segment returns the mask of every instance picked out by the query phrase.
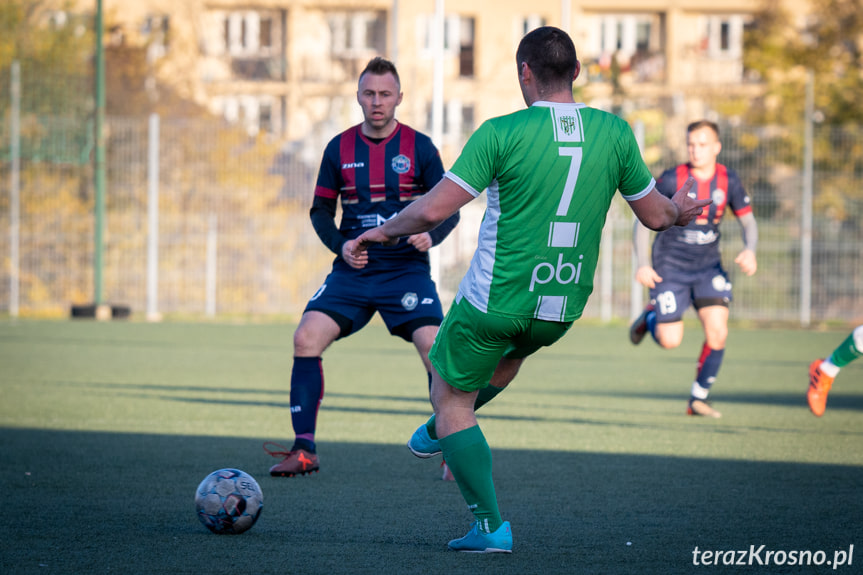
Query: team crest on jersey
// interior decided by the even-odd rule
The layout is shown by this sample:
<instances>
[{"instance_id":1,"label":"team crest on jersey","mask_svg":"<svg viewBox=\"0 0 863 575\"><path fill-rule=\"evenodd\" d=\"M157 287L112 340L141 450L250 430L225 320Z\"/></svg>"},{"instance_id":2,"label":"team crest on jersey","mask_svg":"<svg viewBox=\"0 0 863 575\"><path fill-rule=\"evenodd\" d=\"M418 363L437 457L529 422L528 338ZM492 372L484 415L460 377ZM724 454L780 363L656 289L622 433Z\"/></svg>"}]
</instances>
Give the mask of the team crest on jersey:
<instances>
[{"instance_id":1,"label":"team crest on jersey","mask_svg":"<svg viewBox=\"0 0 863 575\"><path fill-rule=\"evenodd\" d=\"M569 106L552 107L551 111L554 124L554 137L556 142L571 142L576 143L584 141L584 131L582 119L578 110L573 111Z\"/></svg>"},{"instance_id":2,"label":"team crest on jersey","mask_svg":"<svg viewBox=\"0 0 863 575\"><path fill-rule=\"evenodd\" d=\"M406 156L401 154L393 158L392 163L392 168L396 173L401 174L405 174L410 170L411 164L410 159Z\"/></svg>"},{"instance_id":3,"label":"team crest on jersey","mask_svg":"<svg viewBox=\"0 0 863 575\"><path fill-rule=\"evenodd\" d=\"M569 116L563 116L558 118L559 124L561 129L567 136L571 136L576 131L578 127L578 123L575 117Z\"/></svg>"},{"instance_id":4,"label":"team crest on jersey","mask_svg":"<svg viewBox=\"0 0 863 575\"><path fill-rule=\"evenodd\" d=\"M719 292L724 291L731 291L731 285L724 276L720 275L716 275L712 280L712 285L714 289Z\"/></svg>"},{"instance_id":5,"label":"team crest on jersey","mask_svg":"<svg viewBox=\"0 0 863 575\"><path fill-rule=\"evenodd\" d=\"M406 292L401 299L401 303L404 309L411 311L417 307L418 303L418 297L416 293L410 292Z\"/></svg>"},{"instance_id":6,"label":"team crest on jersey","mask_svg":"<svg viewBox=\"0 0 863 575\"><path fill-rule=\"evenodd\" d=\"M724 205L726 198L726 194L725 190L719 189L718 188L713 191L711 196L713 201L713 204L719 206Z\"/></svg>"}]
</instances>

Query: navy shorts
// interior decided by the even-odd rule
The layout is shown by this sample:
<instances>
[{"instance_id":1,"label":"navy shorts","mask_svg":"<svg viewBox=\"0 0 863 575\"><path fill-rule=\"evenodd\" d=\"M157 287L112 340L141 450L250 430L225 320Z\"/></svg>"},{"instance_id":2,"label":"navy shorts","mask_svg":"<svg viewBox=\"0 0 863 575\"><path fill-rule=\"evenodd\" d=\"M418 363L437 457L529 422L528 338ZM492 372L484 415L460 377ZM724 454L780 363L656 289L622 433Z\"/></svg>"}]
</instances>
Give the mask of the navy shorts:
<instances>
[{"instance_id":1,"label":"navy shorts","mask_svg":"<svg viewBox=\"0 0 863 575\"><path fill-rule=\"evenodd\" d=\"M442 308L435 284L426 268L420 268L360 273L353 270L343 270L336 267L327 277L324 282L307 304L305 311L318 311L326 314L338 324L341 330L337 339L345 337L362 329L376 312L380 314L390 333L411 342L413 332L418 328L430 325L439 326L443 318Z\"/></svg>"},{"instance_id":2,"label":"navy shorts","mask_svg":"<svg viewBox=\"0 0 863 575\"><path fill-rule=\"evenodd\" d=\"M664 279L650 290L650 299L655 307L658 323L667 323L680 321L687 308L692 304L697 309L712 305L720 305L727 306L732 299L732 287L725 272L720 263L713 266L697 270L663 269L655 270Z\"/></svg>"}]
</instances>

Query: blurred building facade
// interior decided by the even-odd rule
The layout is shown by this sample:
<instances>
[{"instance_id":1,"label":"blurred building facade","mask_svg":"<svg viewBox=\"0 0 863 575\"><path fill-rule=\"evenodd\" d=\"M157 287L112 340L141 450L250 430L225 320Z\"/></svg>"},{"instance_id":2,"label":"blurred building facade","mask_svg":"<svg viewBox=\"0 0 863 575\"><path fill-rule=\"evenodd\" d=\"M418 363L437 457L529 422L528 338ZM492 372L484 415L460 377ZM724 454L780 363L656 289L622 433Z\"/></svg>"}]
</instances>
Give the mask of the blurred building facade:
<instances>
[{"instance_id":1,"label":"blurred building facade","mask_svg":"<svg viewBox=\"0 0 863 575\"><path fill-rule=\"evenodd\" d=\"M104 288L109 301L117 302L165 314L298 315L329 269L332 255L322 246L308 220L308 208L322 151L329 138L362 118L355 99L357 75L371 57L382 53L398 63L404 92L399 119L436 137L448 167L469 135L484 119L523 107L513 52L524 33L544 23L569 29L585 69L575 85L576 99L623 115L642 138L644 158L655 175L685 158L685 124L702 117L718 120L723 130L722 162L741 174L759 218L759 278L736 283L733 263L726 262L735 286L735 315L750 321L844 321L863 317L860 202L854 192L863 188L855 159L863 134L856 126L818 125L814 115L784 124L752 125L741 114L767 87L745 65L743 37L754 18L756 6L732 0L719 7L702 0L537 0L526 7L511 0L447 2L438 20L435 0L258 0L253 5L231 0L104 0L108 88L105 164ZM69 302L91 302L96 274L92 75L79 73L90 65L94 0L33 0L46 25L60 27L83 39L74 76L24 60L17 84L13 74L0 74L0 123L0 181L19 191L20 211L0 183L0 242L0 257L18 264L0 265L0 312L20 308L22 315L61 316ZM585 313L606 321L639 313L644 289L632 282L631 214L622 200L611 205L595 286L597 295ZM449 300L473 253L484 202L478 201L462 210L462 223L440 248L440 292ZM734 255L740 241L734 219L727 219L726 253ZM13 159L12 119L20 128L18 164ZM790 4L801 0L784 1L804 28L807 12ZM13 114L15 93L22 94L20 112ZM432 40L442 28L442 46Z\"/></svg>"},{"instance_id":2,"label":"blurred building facade","mask_svg":"<svg viewBox=\"0 0 863 575\"><path fill-rule=\"evenodd\" d=\"M443 3L443 48L441 58L435 58L436 0L136 0L103 0L108 42L147 46L148 60L156 72L152 81L170 85L173 90L232 122L243 123L251 133L268 132L288 141L303 141L305 147L321 149L327 139L348 125L362 120L355 99L357 74L371 57L382 54L394 60L400 71L405 98L398 113L401 120L430 133L436 61L442 64L443 100L441 129L437 133L445 159L454 157L466 137L482 120L523 106L515 77L514 51L522 35L540 25L556 25L572 33L584 70L576 85L583 100L608 109L625 99L626 105L664 106L683 118L704 115L703 98L719 91L728 96L757 95L760 83L743 66L743 34L760 5L750 0L727 0L719 5L709 0L537 0L527 3L510 0L451 0ZM76 0L75 7L83 12L93 10L93 0ZM805 0L783 0L786 5L805 6Z\"/></svg>"}]
</instances>

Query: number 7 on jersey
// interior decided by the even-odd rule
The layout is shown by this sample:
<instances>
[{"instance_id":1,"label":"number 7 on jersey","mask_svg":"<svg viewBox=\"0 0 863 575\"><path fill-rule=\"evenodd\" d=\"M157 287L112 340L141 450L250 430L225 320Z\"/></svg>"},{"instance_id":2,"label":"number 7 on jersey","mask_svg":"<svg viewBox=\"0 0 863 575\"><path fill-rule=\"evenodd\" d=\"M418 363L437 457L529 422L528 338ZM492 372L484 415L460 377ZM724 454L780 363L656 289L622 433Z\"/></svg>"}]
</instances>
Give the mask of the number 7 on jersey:
<instances>
[{"instance_id":1,"label":"number 7 on jersey","mask_svg":"<svg viewBox=\"0 0 863 575\"><path fill-rule=\"evenodd\" d=\"M568 156L571 158L569 171L567 177L562 196L560 200L556 214L558 216L565 216L568 212L573 196L582 161L582 153L583 151L581 147L559 147L559 156Z\"/></svg>"}]
</instances>

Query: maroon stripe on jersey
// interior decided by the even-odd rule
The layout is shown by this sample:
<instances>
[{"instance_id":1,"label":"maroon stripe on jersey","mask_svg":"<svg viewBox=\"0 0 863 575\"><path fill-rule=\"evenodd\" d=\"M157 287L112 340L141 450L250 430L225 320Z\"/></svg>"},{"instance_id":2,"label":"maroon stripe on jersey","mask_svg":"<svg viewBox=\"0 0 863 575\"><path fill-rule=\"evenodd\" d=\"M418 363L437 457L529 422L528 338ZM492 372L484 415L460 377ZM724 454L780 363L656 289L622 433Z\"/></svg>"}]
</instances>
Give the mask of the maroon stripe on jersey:
<instances>
[{"instance_id":1,"label":"maroon stripe on jersey","mask_svg":"<svg viewBox=\"0 0 863 575\"><path fill-rule=\"evenodd\" d=\"M321 186L316 186L314 193L315 196L317 196L329 199L336 199L338 196L338 192Z\"/></svg>"},{"instance_id":2,"label":"maroon stripe on jersey","mask_svg":"<svg viewBox=\"0 0 863 575\"><path fill-rule=\"evenodd\" d=\"M752 213L752 209L751 205L748 205L743 208L734 212L734 214L738 217L751 213Z\"/></svg>"},{"instance_id":3,"label":"maroon stripe on jersey","mask_svg":"<svg viewBox=\"0 0 863 575\"><path fill-rule=\"evenodd\" d=\"M681 164L676 168L677 188L681 188L691 174L689 164ZM711 182L701 182L696 177L696 198L700 199L711 198L710 190L711 186ZM701 225L707 224L709 220L709 214L710 206L706 206L700 215L695 220L696 224Z\"/></svg>"},{"instance_id":4,"label":"maroon stripe on jersey","mask_svg":"<svg viewBox=\"0 0 863 575\"><path fill-rule=\"evenodd\" d=\"M343 195L342 202L356 203L357 199L356 186L356 170L354 166L356 159L356 139L359 126L355 126L350 128L341 134L339 144L340 148L339 153L340 172L342 177L343 185L340 191Z\"/></svg>"},{"instance_id":5,"label":"maroon stripe on jersey","mask_svg":"<svg viewBox=\"0 0 863 575\"><path fill-rule=\"evenodd\" d=\"M400 132L400 125L394 133L383 141L377 144L364 139L368 146L369 160L369 166L368 173L369 179L370 201L375 202L386 201L386 147L388 142Z\"/></svg>"},{"instance_id":6,"label":"maroon stripe on jersey","mask_svg":"<svg viewBox=\"0 0 863 575\"><path fill-rule=\"evenodd\" d=\"M723 165L717 163L715 180L716 184L714 189L723 191L722 197L717 202L714 198L715 213L714 211L714 223L719 223L723 215L728 202L728 175L727 168Z\"/></svg>"},{"instance_id":7,"label":"maroon stripe on jersey","mask_svg":"<svg viewBox=\"0 0 863 575\"><path fill-rule=\"evenodd\" d=\"M676 169L676 188L678 189L683 186L690 174L690 172L688 164L679 164Z\"/></svg>"},{"instance_id":8,"label":"maroon stripe on jersey","mask_svg":"<svg viewBox=\"0 0 863 575\"><path fill-rule=\"evenodd\" d=\"M399 183L399 200L404 201L409 201L415 199L415 153L415 132L411 129L403 128L400 135L399 150L399 154L408 159L409 167L407 171L398 175Z\"/></svg>"}]
</instances>

